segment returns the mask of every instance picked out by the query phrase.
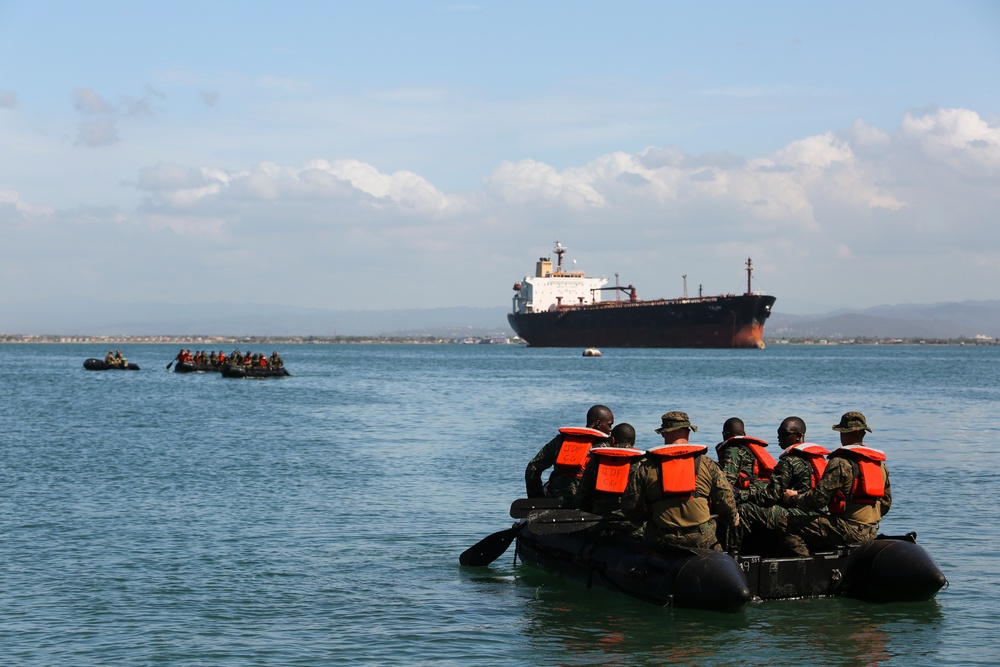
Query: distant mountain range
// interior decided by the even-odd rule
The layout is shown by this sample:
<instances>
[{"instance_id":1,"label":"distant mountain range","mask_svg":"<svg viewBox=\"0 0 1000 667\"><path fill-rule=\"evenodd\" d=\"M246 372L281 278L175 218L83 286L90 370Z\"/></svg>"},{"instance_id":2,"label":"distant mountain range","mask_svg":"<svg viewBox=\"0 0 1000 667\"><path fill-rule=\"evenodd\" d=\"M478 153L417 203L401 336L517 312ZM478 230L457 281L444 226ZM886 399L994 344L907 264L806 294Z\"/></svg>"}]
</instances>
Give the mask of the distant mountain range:
<instances>
[{"instance_id":1,"label":"distant mountain range","mask_svg":"<svg viewBox=\"0 0 1000 667\"><path fill-rule=\"evenodd\" d=\"M1000 300L927 304L885 305L859 310L839 310L824 314L803 316L774 312L765 327L765 338L816 338L837 339L862 337L871 338L922 338L935 339L972 338L979 334L1000 339Z\"/></svg>"},{"instance_id":2,"label":"distant mountain range","mask_svg":"<svg viewBox=\"0 0 1000 667\"><path fill-rule=\"evenodd\" d=\"M507 307L483 308L468 307L384 310L334 310L299 308L277 305L224 303L180 305L163 303L110 304L88 299L59 299L30 303L13 303L0 305L0 333L13 334L102 336L129 335L323 336L430 336L452 338L514 335L506 321ZM780 301L765 327L765 339L804 337L834 339L863 337L888 338L970 338L980 334L1000 339L1000 300L949 303L878 306L861 310L839 310L817 315L794 315L780 312Z\"/></svg>"}]
</instances>

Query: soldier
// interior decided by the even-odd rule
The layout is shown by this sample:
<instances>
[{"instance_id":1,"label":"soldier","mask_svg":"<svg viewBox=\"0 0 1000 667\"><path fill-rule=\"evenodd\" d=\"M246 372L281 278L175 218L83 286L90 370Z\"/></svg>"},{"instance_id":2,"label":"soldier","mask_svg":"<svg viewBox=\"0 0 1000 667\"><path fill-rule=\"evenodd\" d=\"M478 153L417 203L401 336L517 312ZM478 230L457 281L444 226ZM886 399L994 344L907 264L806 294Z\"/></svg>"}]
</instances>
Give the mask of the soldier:
<instances>
[{"instance_id":1,"label":"soldier","mask_svg":"<svg viewBox=\"0 0 1000 667\"><path fill-rule=\"evenodd\" d=\"M613 428L610 435L610 447L593 447L590 451L590 459L584 471L576 496L576 506L583 510L619 520L599 523L593 530L600 534L620 534L637 536L641 534L642 523L626 520L621 509L621 501L632 473L641 459L643 452L635 447L635 430L629 423L622 423Z\"/></svg>"},{"instance_id":2,"label":"soldier","mask_svg":"<svg viewBox=\"0 0 1000 667\"><path fill-rule=\"evenodd\" d=\"M579 483L588 460L591 447L607 445L614 420L612 411L604 405L594 405L587 411L587 427L565 427L559 429L559 433L542 448L528 464L525 471L526 492L529 498L549 497L558 498L570 505L574 500ZM554 468L546 485L542 485L541 474L549 467Z\"/></svg>"},{"instance_id":3,"label":"soldier","mask_svg":"<svg viewBox=\"0 0 1000 667\"><path fill-rule=\"evenodd\" d=\"M789 515L813 515L817 513L794 507L786 507L781 504L785 490L792 489L802 493L816 486L820 479L826 466L825 456L830 452L825 448L805 441L806 424L800 417L791 416L782 421L777 430L778 443L784 450L766 484L753 485L748 490L740 492L737 505L741 519L741 535L737 536L730 548L740 548L740 536L746 545L747 533L752 536L752 549L757 553L778 550L783 541L782 536L774 534L782 524L782 520Z\"/></svg>"},{"instance_id":4,"label":"soldier","mask_svg":"<svg viewBox=\"0 0 1000 667\"><path fill-rule=\"evenodd\" d=\"M104 359L106 365L111 366L117 366L114 354L112 350L109 350Z\"/></svg>"},{"instance_id":5,"label":"soldier","mask_svg":"<svg viewBox=\"0 0 1000 667\"><path fill-rule=\"evenodd\" d=\"M661 416L661 428L655 430L664 438L664 445L650 450L631 478L622 501L622 508L625 515L637 521L645 521L644 537L658 545L701 548L719 550L723 549L716 535L717 525L713 513L717 514L724 529L739 525L739 519L731 486L714 460L704 455L709 448L687 442L690 432L697 430L685 412L671 411Z\"/></svg>"},{"instance_id":6,"label":"soldier","mask_svg":"<svg viewBox=\"0 0 1000 667\"><path fill-rule=\"evenodd\" d=\"M738 496L755 486L764 486L777 464L765 448L769 445L766 441L746 436L744 422L740 419L735 417L726 420L723 426L723 440L716 447L720 467Z\"/></svg>"},{"instance_id":7,"label":"soldier","mask_svg":"<svg viewBox=\"0 0 1000 667\"><path fill-rule=\"evenodd\" d=\"M269 364L271 368L278 369L283 367L283 360L275 350L271 355Z\"/></svg>"},{"instance_id":8,"label":"soldier","mask_svg":"<svg viewBox=\"0 0 1000 667\"><path fill-rule=\"evenodd\" d=\"M879 522L891 507L891 491L885 453L863 445L864 434L871 431L863 414L859 412L846 412L833 430L840 432L841 446L828 456L828 464L817 486L802 494L790 488L783 493L783 500L794 507L817 512L827 507L830 516L789 516L785 521L787 527L785 545L797 555L809 555L810 550L827 549L842 545L870 542L877 536Z\"/></svg>"}]
</instances>

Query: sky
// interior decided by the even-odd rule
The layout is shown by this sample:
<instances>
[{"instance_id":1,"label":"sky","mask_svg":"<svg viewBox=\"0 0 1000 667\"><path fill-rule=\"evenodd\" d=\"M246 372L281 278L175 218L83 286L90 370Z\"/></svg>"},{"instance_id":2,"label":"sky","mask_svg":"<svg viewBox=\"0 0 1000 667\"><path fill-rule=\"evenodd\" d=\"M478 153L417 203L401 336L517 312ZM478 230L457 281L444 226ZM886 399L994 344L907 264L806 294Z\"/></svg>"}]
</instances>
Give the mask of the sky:
<instances>
[{"instance_id":1,"label":"sky","mask_svg":"<svg viewBox=\"0 0 1000 667\"><path fill-rule=\"evenodd\" d=\"M342 310L508 306L518 281L560 240L577 270L636 286L640 298L691 296L745 292L747 257L755 267L753 289L777 296L775 312L808 313L891 304L1000 299L1000 2L651 2L523 1L491 2L157 2L0 0L0 304L86 298L114 303L248 303Z\"/></svg>"}]
</instances>

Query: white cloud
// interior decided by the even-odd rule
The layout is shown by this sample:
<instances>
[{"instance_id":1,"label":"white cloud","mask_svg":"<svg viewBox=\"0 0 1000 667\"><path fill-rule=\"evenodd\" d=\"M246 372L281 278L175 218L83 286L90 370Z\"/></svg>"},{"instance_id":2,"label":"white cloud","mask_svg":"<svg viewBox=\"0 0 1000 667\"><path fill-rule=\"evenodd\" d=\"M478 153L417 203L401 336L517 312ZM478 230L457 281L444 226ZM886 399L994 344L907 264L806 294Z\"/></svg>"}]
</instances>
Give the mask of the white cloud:
<instances>
[{"instance_id":1,"label":"white cloud","mask_svg":"<svg viewBox=\"0 0 1000 667\"><path fill-rule=\"evenodd\" d=\"M240 292L245 284L264 300L283 294L303 305L382 308L408 305L496 305L506 299L506 281L521 276L556 237L566 242L593 273L623 271L622 281L640 285L642 297L671 296L655 289L685 272L708 293L740 290L742 261L752 254L760 281L781 298L855 304L990 297L1000 274L1000 233L994 229L995 210L1000 209L997 128L969 110L947 109L907 115L897 130L883 131L858 120L847 128L800 138L767 155L746 158L725 153L691 155L676 147L651 147L635 152L613 151L565 169L531 159L503 162L484 177L482 191L469 194L444 193L422 175L407 169L387 171L359 159L315 159L293 164L265 161L243 167L163 161L138 169L130 184L143 202L133 210L89 207L58 211L28 205L16 191L0 191L0 224L19 229L19 244L61 254L64 289L74 289L76 274L100 282L102 269L72 246L83 244L92 258L106 251L89 246L96 237L123 254L141 254L146 261L131 268L141 274L126 287L138 298L158 285L157 276L171 275L181 257L190 286L200 281L217 293ZM87 145L105 145L116 137L113 116L93 119ZM318 287L353 282L366 275L364 294ZM47 235L36 234L28 222L45 220Z\"/></svg>"}]
</instances>

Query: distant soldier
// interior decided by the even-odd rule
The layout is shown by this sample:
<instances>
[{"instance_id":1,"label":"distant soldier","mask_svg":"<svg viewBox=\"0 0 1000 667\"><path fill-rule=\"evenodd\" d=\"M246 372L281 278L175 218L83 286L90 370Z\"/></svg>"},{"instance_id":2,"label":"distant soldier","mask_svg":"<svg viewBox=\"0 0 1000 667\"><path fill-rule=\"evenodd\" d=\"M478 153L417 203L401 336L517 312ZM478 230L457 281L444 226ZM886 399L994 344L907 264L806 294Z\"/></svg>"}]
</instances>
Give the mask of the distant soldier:
<instances>
[{"instance_id":1,"label":"distant soldier","mask_svg":"<svg viewBox=\"0 0 1000 667\"><path fill-rule=\"evenodd\" d=\"M846 412L833 430L840 432L841 446L829 455L827 466L817 486L803 494L790 489L783 493L783 500L796 508L818 512L825 508L830 511L830 516L787 516L786 546L797 555L809 555L809 550L822 550L844 545L870 542L876 537L880 521L891 507L891 491L885 453L863 445L864 434L871 431L863 414L859 412Z\"/></svg>"},{"instance_id":2,"label":"distant soldier","mask_svg":"<svg viewBox=\"0 0 1000 667\"><path fill-rule=\"evenodd\" d=\"M283 360L275 350L270 357L270 367L274 369L278 369L283 368Z\"/></svg>"},{"instance_id":3,"label":"distant soldier","mask_svg":"<svg viewBox=\"0 0 1000 667\"><path fill-rule=\"evenodd\" d=\"M107 366L116 366L117 364L113 351L109 350L105 357L104 361Z\"/></svg>"}]
</instances>

